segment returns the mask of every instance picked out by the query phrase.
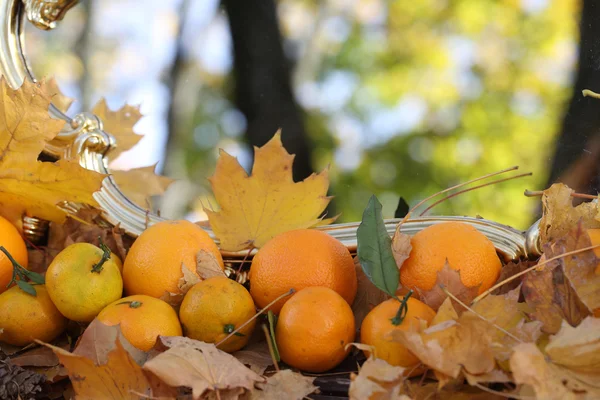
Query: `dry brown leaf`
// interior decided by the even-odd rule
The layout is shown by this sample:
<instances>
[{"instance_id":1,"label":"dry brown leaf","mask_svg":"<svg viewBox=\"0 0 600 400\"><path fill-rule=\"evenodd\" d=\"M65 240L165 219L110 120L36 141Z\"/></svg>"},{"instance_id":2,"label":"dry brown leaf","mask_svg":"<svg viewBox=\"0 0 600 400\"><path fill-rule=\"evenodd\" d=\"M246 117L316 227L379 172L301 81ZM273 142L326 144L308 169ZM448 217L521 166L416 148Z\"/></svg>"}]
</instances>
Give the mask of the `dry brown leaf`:
<instances>
[{"instance_id":1,"label":"dry brown leaf","mask_svg":"<svg viewBox=\"0 0 600 400\"><path fill-rule=\"evenodd\" d=\"M500 275L494 285L499 283L531 267L538 263L534 261L520 261L516 263L512 261L502 267ZM506 283L501 286L492 293L499 295L504 294L512 290L517 288L521 283L524 277L525 276L521 276Z\"/></svg>"},{"instance_id":2,"label":"dry brown leaf","mask_svg":"<svg viewBox=\"0 0 600 400\"><path fill-rule=\"evenodd\" d=\"M400 398L403 383L405 380L404 374L405 368L392 366L383 360L379 359L369 358L361 367L358 374L351 373L351 381L349 391L349 398L352 400L389 400Z\"/></svg>"},{"instance_id":3,"label":"dry brown leaf","mask_svg":"<svg viewBox=\"0 0 600 400\"><path fill-rule=\"evenodd\" d=\"M531 386L534 390L537 398L541 399L556 400L565 400L585 398L586 391L576 394L567 386L569 382L567 377L562 373L561 369L547 362L543 354L536 345L529 343L523 343L514 347L514 351L510 359L510 365L514 379L517 384L523 384ZM589 392L594 392L594 388L589 388ZM584 389L580 385L579 389Z\"/></svg>"},{"instance_id":4,"label":"dry brown leaf","mask_svg":"<svg viewBox=\"0 0 600 400\"><path fill-rule=\"evenodd\" d=\"M196 271L200 279L204 280L212 277L219 276L225 276L225 273L219 264L215 256L211 253L201 249L196 255Z\"/></svg>"},{"instance_id":5,"label":"dry brown leaf","mask_svg":"<svg viewBox=\"0 0 600 400\"><path fill-rule=\"evenodd\" d=\"M370 311L376 306L382 302L390 298L390 296L375 286L369 279L364 272L357 257L354 257L354 262L357 279L357 293L352 306L353 311L357 328L361 326L363 320Z\"/></svg>"},{"instance_id":6,"label":"dry brown leaf","mask_svg":"<svg viewBox=\"0 0 600 400\"><path fill-rule=\"evenodd\" d=\"M59 360L52 350L44 346L40 346L19 354L9 358L12 364L24 367L53 367L59 365ZM62 343L58 346L66 350L70 348L68 343Z\"/></svg>"},{"instance_id":7,"label":"dry brown leaf","mask_svg":"<svg viewBox=\"0 0 600 400\"><path fill-rule=\"evenodd\" d=\"M186 386L192 389L194 399L198 399L208 392L235 389L252 390L255 383L264 382L263 378L246 367L233 356L218 349L213 345L183 337L160 337L160 343L169 349L159 354L145 363L144 369L151 372L172 387Z\"/></svg>"},{"instance_id":8,"label":"dry brown leaf","mask_svg":"<svg viewBox=\"0 0 600 400\"><path fill-rule=\"evenodd\" d=\"M200 282L200 278L189 269L182 263L181 268L182 273L182 277L179 279L178 283L179 295L183 296L196 284Z\"/></svg>"},{"instance_id":9,"label":"dry brown leaf","mask_svg":"<svg viewBox=\"0 0 600 400\"><path fill-rule=\"evenodd\" d=\"M506 330L512 330L525 316L517 307L518 303L519 293L519 289L515 289L503 295L489 295L485 297L472 306L473 311L483 317L488 321ZM492 334L494 339L498 339L505 335L502 331L496 329Z\"/></svg>"},{"instance_id":10,"label":"dry brown leaf","mask_svg":"<svg viewBox=\"0 0 600 400\"><path fill-rule=\"evenodd\" d=\"M420 385L412 382L406 382L406 393L414 399L417 400L505 400L507 396L497 395L472 387L463 384L462 381L450 384L440 389L437 383L428 383L424 385Z\"/></svg>"},{"instance_id":11,"label":"dry brown leaf","mask_svg":"<svg viewBox=\"0 0 600 400\"><path fill-rule=\"evenodd\" d=\"M541 334L542 323L538 321L530 322L526 322L526 315L519 307L518 301L520 292L520 288L516 288L502 295L489 295L482 299L472 306L472 310L488 321L493 343L492 350L497 361L504 361L508 360L512 351L512 347L518 343L516 339L505 333L507 331L520 340L526 342L536 342Z\"/></svg>"},{"instance_id":12,"label":"dry brown leaf","mask_svg":"<svg viewBox=\"0 0 600 400\"><path fill-rule=\"evenodd\" d=\"M55 137L64 125L64 121L51 118L48 112L50 101L47 82L35 83L25 80L21 88L12 91L3 76L0 80L0 119L0 210L9 210L11 220L20 215L27 214L51 221L63 222L68 214L56 205L66 201L94 205L98 205L92 194L100 189L105 175L81 167L76 161L62 160L55 162L41 162L37 160L46 143Z\"/></svg>"},{"instance_id":13,"label":"dry brown leaf","mask_svg":"<svg viewBox=\"0 0 600 400\"><path fill-rule=\"evenodd\" d=\"M549 343L545 348L545 352L555 364L568 368L573 371L595 376L597 382L600 382L600 319L592 317L586 317L578 327L572 327L564 321L559 332L555 335L550 337Z\"/></svg>"},{"instance_id":14,"label":"dry brown leaf","mask_svg":"<svg viewBox=\"0 0 600 400\"><path fill-rule=\"evenodd\" d=\"M120 189L124 192L128 199L135 203L143 209L152 209L151 197L164 194L167 189L175 180L164 176L157 175L155 172L156 164L151 166L129 169L131 170L112 170L111 174Z\"/></svg>"},{"instance_id":15,"label":"dry brown leaf","mask_svg":"<svg viewBox=\"0 0 600 400\"><path fill-rule=\"evenodd\" d=\"M52 102L61 112L66 113L75 100L64 95L58 86L56 79L53 77L47 80L48 89L48 93L50 97Z\"/></svg>"},{"instance_id":16,"label":"dry brown leaf","mask_svg":"<svg viewBox=\"0 0 600 400\"><path fill-rule=\"evenodd\" d=\"M590 313L600 309L600 274L596 274L595 270L599 263L599 261L593 250L587 251L564 257L557 261L560 265L566 278L577 295L578 299L585 305ZM562 238L551 245L552 252L548 252L547 257L560 255L572 251L592 246L591 240L581 222L578 225Z\"/></svg>"},{"instance_id":17,"label":"dry brown leaf","mask_svg":"<svg viewBox=\"0 0 600 400\"><path fill-rule=\"evenodd\" d=\"M103 227L100 211L95 209L84 209L79 210L76 214L66 220L64 224L51 223L48 238L48 243L43 253L37 254L34 259L37 268L44 271L56 255L66 247L74 243L89 243L99 246L100 240L109 247L111 251L120 257L121 261L124 261L126 254L126 249L130 247L134 239L127 235L122 229L117 226L111 227Z\"/></svg>"},{"instance_id":18,"label":"dry brown leaf","mask_svg":"<svg viewBox=\"0 0 600 400\"><path fill-rule=\"evenodd\" d=\"M411 241L411 237L408 235L400 232L400 224L399 224L392 239L392 250L394 258L399 269L400 269L405 261L409 256L412 249Z\"/></svg>"},{"instance_id":19,"label":"dry brown leaf","mask_svg":"<svg viewBox=\"0 0 600 400\"><path fill-rule=\"evenodd\" d=\"M205 209L213 230L220 241L221 249L229 251L236 251L251 248L260 248L270 239L280 233L295 229L310 228L323 221L319 217L331 199L327 194L329 185L328 168L319 174L313 174L301 182L294 182L292 176L292 166L294 155L290 155L282 145L280 132L277 132L272 139L261 148L255 148L254 163L250 177L235 158L221 150L214 175L209 180L216 199L220 207L219 212Z\"/></svg>"},{"instance_id":20,"label":"dry brown leaf","mask_svg":"<svg viewBox=\"0 0 600 400\"><path fill-rule=\"evenodd\" d=\"M88 326L80 337L78 341L77 345L72 354L90 359L97 365L107 364L108 356L116 347L117 340L121 344L123 348L132 358L137 364L141 365L147 358L146 353L136 348L125 338L120 329L119 325L111 326L106 325L95 318Z\"/></svg>"},{"instance_id":21,"label":"dry brown leaf","mask_svg":"<svg viewBox=\"0 0 600 400\"><path fill-rule=\"evenodd\" d=\"M444 301L438 310L436 314L430 324L430 326L438 325L439 324L451 320L458 320L458 315L454 307L452 300L448 296Z\"/></svg>"},{"instance_id":22,"label":"dry brown leaf","mask_svg":"<svg viewBox=\"0 0 600 400\"><path fill-rule=\"evenodd\" d=\"M513 382L511 375L499 369L496 369L490 372L478 375L469 374L468 372L462 371L470 386L475 386L482 383L506 383Z\"/></svg>"},{"instance_id":23,"label":"dry brown leaf","mask_svg":"<svg viewBox=\"0 0 600 400\"><path fill-rule=\"evenodd\" d=\"M241 350L232 353L233 356L257 374L262 375L269 366L273 365L273 361L269 352L268 344L265 340L260 342L255 342L248 345Z\"/></svg>"},{"instance_id":24,"label":"dry brown leaf","mask_svg":"<svg viewBox=\"0 0 600 400\"><path fill-rule=\"evenodd\" d=\"M442 289L443 287L459 299L466 304L470 304L471 302L478 294L479 286L468 288L462 282L460 276L460 271L451 268L446 260L445 266L437 273L437 279L435 285L431 290L425 291L417 290L421 300L435 310L437 310L448 296L446 294Z\"/></svg>"},{"instance_id":25,"label":"dry brown leaf","mask_svg":"<svg viewBox=\"0 0 600 400\"><path fill-rule=\"evenodd\" d=\"M530 317L543 323L542 331L552 334L559 331L563 319L566 319L570 324L575 325L579 324L589 313L586 307L581 302L564 275L563 271L556 262L545 264L543 271L532 271L525 275L522 284L522 292L526 302L534 311L529 314ZM546 258L546 253L540 260L541 261ZM551 257L550 253L547 256Z\"/></svg>"},{"instance_id":26,"label":"dry brown leaf","mask_svg":"<svg viewBox=\"0 0 600 400\"><path fill-rule=\"evenodd\" d=\"M600 221L596 220L598 213L597 204L590 202L582 203L576 207L573 207L573 199L571 195L574 191L564 184L556 183L544 191L542 198L543 214L540 224L540 232L541 244L543 245L566 235L581 220L585 228L600 228Z\"/></svg>"},{"instance_id":27,"label":"dry brown leaf","mask_svg":"<svg viewBox=\"0 0 600 400\"><path fill-rule=\"evenodd\" d=\"M106 364L98 365L93 361L83 356L76 355L57 347L47 344L43 344L53 350L67 371L78 400L91 399L124 399L138 400L141 396L158 397L164 393L155 393L151 380L123 347L120 341L116 339L115 348L107 354Z\"/></svg>"},{"instance_id":28,"label":"dry brown leaf","mask_svg":"<svg viewBox=\"0 0 600 400\"><path fill-rule=\"evenodd\" d=\"M393 331L392 340L400 342L406 347L426 365L432 369L453 378L457 378L463 369L474 376L492 372L495 368L495 361L491 346L493 335L489 324L471 313L463 313L457 321L451 320L429 327L422 332L408 331Z\"/></svg>"},{"instance_id":29,"label":"dry brown leaf","mask_svg":"<svg viewBox=\"0 0 600 400\"><path fill-rule=\"evenodd\" d=\"M267 378L266 383L256 384L259 388L252 391L250 397L252 400L278 400L282 399L289 400L301 400L318 389L313 383L315 379L314 377L307 377L288 369L282 370Z\"/></svg>"},{"instance_id":30,"label":"dry brown leaf","mask_svg":"<svg viewBox=\"0 0 600 400\"><path fill-rule=\"evenodd\" d=\"M108 156L111 160L116 159L121 153L130 149L136 145L140 141L143 136L134 133L133 128L142 117L139 106L124 105L120 110L113 111L109 109L105 99L103 98L92 108L92 113L99 117L103 124L103 130L112 135L116 139L117 147L111 150Z\"/></svg>"}]
</instances>

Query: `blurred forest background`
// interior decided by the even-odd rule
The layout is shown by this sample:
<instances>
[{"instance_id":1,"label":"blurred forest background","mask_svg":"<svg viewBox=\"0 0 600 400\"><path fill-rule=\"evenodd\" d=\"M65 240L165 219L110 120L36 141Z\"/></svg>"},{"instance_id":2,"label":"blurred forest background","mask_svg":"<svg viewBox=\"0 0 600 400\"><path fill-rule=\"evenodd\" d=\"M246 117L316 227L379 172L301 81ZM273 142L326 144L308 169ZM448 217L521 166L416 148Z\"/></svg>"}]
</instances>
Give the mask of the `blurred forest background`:
<instances>
[{"instance_id":1,"label":"blurred forest background","mask_svg":"<svg viewBox=\"0 0 600 400\"><path fill-rule=\"evenodd\" d=\"M524 189L543 189L572 163L599 122L593 100L581 97L581 86L594 83L577 73L582 6L595 8L591 0L276 0L82 0L54 31L42 32L27 24L26 46L35 76L55 76L64 93L77 99L68 114L90 109L103 96L112 110L128 104L140 104L144 116L135 131L146 136L138 146L113 161L114 168L128 168L158 163L159 172L181 180L172 186L159 207L164 216L205 219L200 204L210 201L210 187L206 178L212 174L219 147L237 157L247 170L252 164L252 149L247 143L264 144L281 124L284 145L297 154L297 179L331 165L333 211L342 213L340 221L359 221L370 194L376 194L383 203L385 217L392 217L400 195L412 205L426 196L461 181L515 165L534 176L471 192L440 205L434 213L483 216L524 230L531 222L540 200L524 197ZM567 155L556 154L563 164L553 167L556 140L564 130L573 136L558 147L573 150ZM579 110L593 116L579 140L568 124L581 124L583 117ZM572 110L564 119L573 95Z\"/></svg>"}]
</instances>

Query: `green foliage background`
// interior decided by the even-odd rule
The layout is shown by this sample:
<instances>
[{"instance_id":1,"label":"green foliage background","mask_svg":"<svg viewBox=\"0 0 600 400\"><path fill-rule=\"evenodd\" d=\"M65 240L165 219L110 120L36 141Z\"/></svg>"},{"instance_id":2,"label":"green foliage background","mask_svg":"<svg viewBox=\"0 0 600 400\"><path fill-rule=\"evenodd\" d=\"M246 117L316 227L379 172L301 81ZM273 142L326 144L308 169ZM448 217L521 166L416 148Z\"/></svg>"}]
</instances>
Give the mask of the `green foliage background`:
<instances>
[{"instance_id":1,"label":"green foliage background","mask_svg":"<svg viewBox=\"0 0 600 400\"><path fill-rule=\"evenodd\" d=\"M294 85L298 92L307 87L324 87L335 72L351 78L353 88L340 108L303 104L306 127L314 147L314 166L318 170L330 165L336 212L343 212L340 221L358 221L371 194L376 194L383 205L384 217L391 217L401 195L412 205L426 196L457 183L518 164L521 172L533 172L534 176L470 192L438 206L433 213L483 216L524 230L533 220L539 201L522 196L525 189L543 189L562 115L570 95L575 65L580 0L363 0L349 1L279 0L277 4L286 47L294 66ZM236 112L232 100L233 85L231 70L212 72L199 60L187 55L180 72L183 85L172 89L176 120L172 128L173 141L166 158L166 174L194 182L192 191L175 190L162 205L167 216L180 216L212 201L206 177L212 174L219 147L240 152L249 151L241 142L241 130L229 129L226 120ZM65 22L65 26L53 36L30 35L34 54L38 54L34 68L40 76L59 70L68 71L58 78L71 85L80 70L77 61L65 69L65 53L87 65L93 93L118 90L105 65L96 66L81 57L100 57L114 63L119 40L93 37L87 55L68 51L78 44L70 35L80 32L85 15L75 9ZM384 112L393 117L405 102L418 105L419 118L407 129L392 130L383 136L375 136L382 125L372 124L374 114ZM48 46L62 57L39 57ZM221 11L215 12L214 19L226 18Z\"/></svg>"}]
</instances>

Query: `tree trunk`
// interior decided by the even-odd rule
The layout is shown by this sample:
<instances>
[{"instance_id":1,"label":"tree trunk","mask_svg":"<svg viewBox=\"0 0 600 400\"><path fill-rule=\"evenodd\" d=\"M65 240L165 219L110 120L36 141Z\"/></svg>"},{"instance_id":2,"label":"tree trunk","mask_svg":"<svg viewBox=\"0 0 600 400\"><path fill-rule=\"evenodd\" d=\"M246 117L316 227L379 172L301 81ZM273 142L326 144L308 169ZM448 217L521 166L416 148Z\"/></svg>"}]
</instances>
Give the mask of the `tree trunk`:
<instances>
[{"instance_id":1,"label":"tree trunk","mask_svg":"<svg viewBox=\"0 0 600 400\"><path fill-rule=\"evenodd\" d=\"M582 96L582 90L589 89L596 91L600 91L600 23L600 3L594 0L583 0L580 23L580 41L578 67L573 95L563 120L560 136L558 137L548 185L557 182L562 182L578 192L596 194L600 187L600 100Z\"/></svg>"},{"instance_id":2,"label":"tree trunk","mask_svg":"<svg viewBox=\"0 0 600 400\"><path fill-rule=\"evenodd\" d=\"M296 155L293 168L294 181L302 180L313 172L311 164L310 148L299 108L294 99L292 90L290 69L284 53L274 0L222 0L228 15L233 42L235 75L235 91L236 103L247 119L246 139L251 146L262 146L273 136L278 129L282 128L282 141L288 152Z\"/></svg>"}]
</instances>

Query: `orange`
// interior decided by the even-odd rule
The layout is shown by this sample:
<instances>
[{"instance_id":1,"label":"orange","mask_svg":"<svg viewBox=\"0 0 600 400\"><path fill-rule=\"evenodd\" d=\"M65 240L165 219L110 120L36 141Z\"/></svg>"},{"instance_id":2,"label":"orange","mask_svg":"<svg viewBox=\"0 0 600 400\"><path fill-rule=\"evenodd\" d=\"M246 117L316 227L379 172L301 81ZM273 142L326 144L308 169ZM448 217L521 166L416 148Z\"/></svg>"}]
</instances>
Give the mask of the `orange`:
<instances>
[{"instance_id":1,"label":"orange","mask_svg":"<svg viewBox=\"0 0 600 400\"><path fill-rule=\"evenodd\" d=\"M447 258L450 268L459 270L462 283L467 287L474 287L479 285L479 295L490 288L496 281L499 276L502 265L492 242L484 235L471 225L459 222L446 222L430 226L415 234L411 239L412 248L409 258L405 261L400 270L400 283L405 288L426 291L430 290L435 286L438 272L443 268Z\"/></svg>"},{"instance_id":2,"label":"orange","mask_svg":"<svg viewBox=\"0 0 600 400\"><path fill-rule=\"evenodd\" d=\"M224 270L223 260L218 248L214 242L205 231L198 226L188 221L181 220L179 221L166 221L160 222L146 229L135 241L128 253L123 266L123 278L126 295L142 294L154 297L160 298L167 293L182 294L178 286L179 281L183 276L182 265L196 276L196 256L199 250L204 250L212 254Z\"/></svg>"},{"instance_id":3,"label":"orange","mask_svg":"<svg viewBox=\"0 0 600 400\"><path fill-rule=\"evenodd\" d=\"M592 246L600 244L600 228L595 228L597 229L587 229L587 232L590 238ZM594 253L595 253L596 257L600 259L600 247L593 249ZM600 263L596 266L595 273L596 275L600 275Z\"/></svg>"},{"instance_id":4,"label":"orange","mask_svg":"<svg viewBox=\"0 0 600 400\"><path fill-rule=\"evenodd\" d=\"M256 314L255 306L249 293L241 284L224 276L216 276L196 284L187 292L180 307L179 314L185 336L208 343L218 343L251 318ZM246 345L254 329L256 322L254 320L217 347L227 352L237 351Z\"/></svg>"},{"instance_id":5,"label":"orange","mask_svg":"<svg viewBox=\"0 0 600 400\"><path fill-rule=\"evenodd\" d=\"M0 294L0 329L0 341L16 346L25 346L32 343L35 339L45 342L50 342L63 332L67 324L67 320L59 311L52 302L44 285L34 285L36 296L25 293L18 286L14 286Z\"/></svg>"},{"instance_id":6,"label":"orange","mask_svg":"<svg viewBox=\"0 0 600 400\"><path fill-rule=\"evenodd\" d=\"M350 349L346 350L346 346L354 341L355 333L355 322L353 313L346 300L333 290L325 287L310 287L301 290L286 302L281 310L276 327L276 339L281 359L287 364L300 370L317 373L329 370L340 364L346 357Z\"/></svg>"},{"instance_id":7,"label":"orange","mask_svg":"<svg viewBox=\"0 0 600 400\"><path fill-rule=\"evenodd\" d=\"M142 295L135 295L120 299L114 302L101 311L97 318L101 322L108 326L120 325L120 329L127 340L134 346L144 351L148 351L154 347L158 336L182 336L181 326L175 311L169 304L159 299L153 297Z\"/></svg>"},{"instance_id":8,"label":"orange","mask_svg":"<svg viewBox=\"0 0 600 400\"><path fill-rule=\"evenodd\" d=\"M15 226L10 223L7 219L0 217L0 246L3 246L10 254L22 267L27 268L28 266L28 255L26 245L22 237ZM13 265L7 256L0 250L0 293L4 292L12 278L13 270Z\"/></svg>"},{"instance_id":9,"label":"orange","mask_svg":"<svg viewBox=\"0 0 600 400\"><path fill-rule=\"evenodd\" d=\"M64 316L74 321L83 322L90 322L109 304L122 297L123 289L123 281L118 266L110 256L111 252L105 254L103 250L89 243L74 243L63 250L56 256L47 269L45 277L47 290L53 302Z\"/></svg>"},{"instance_id":10,"label":"orange","mask_svg":"<svg viewBox=\"0 0 600 400\"><path fill-rule=\"evenodd\" d=\"M396 315L400 306L400 302L395 299L390 299L383 302L378 305L369 312L363 321L361 327L361 343L374 347L374 357L382 359L394 366L398 366L406 368L406 372L413 376L424 372L423 369L414 368L420 363L419 359L405 347L400 343L392 341L391 334L395 331L406 331L420 326L420 320L424 320L429 324L436 314L432 308L417 299L409 298L407 302L407 311L403 320L399 325L393 325L392 320ZM365 350L365 355L368 356L369 352Z\"/></svg>"},{"instance_id":11,"label":"orange","mask_svg":"<svg viewBox=\"0 0 600 400\"><path fill-rule=\"evenodd\" d=\"M354 263L349 251L343 244L326 233L310 229L302 229L283 233L268 241L258 252L253 259L249 273L250 291L256 305L261 308L265 307L279 296L293 288L297 291L307 287L316 286L328 287L342 296L348 304L352 304L357 292L357 280ZM289 298L283 298L270 308L276 315Z\"/></svg>"}]
</instances>

